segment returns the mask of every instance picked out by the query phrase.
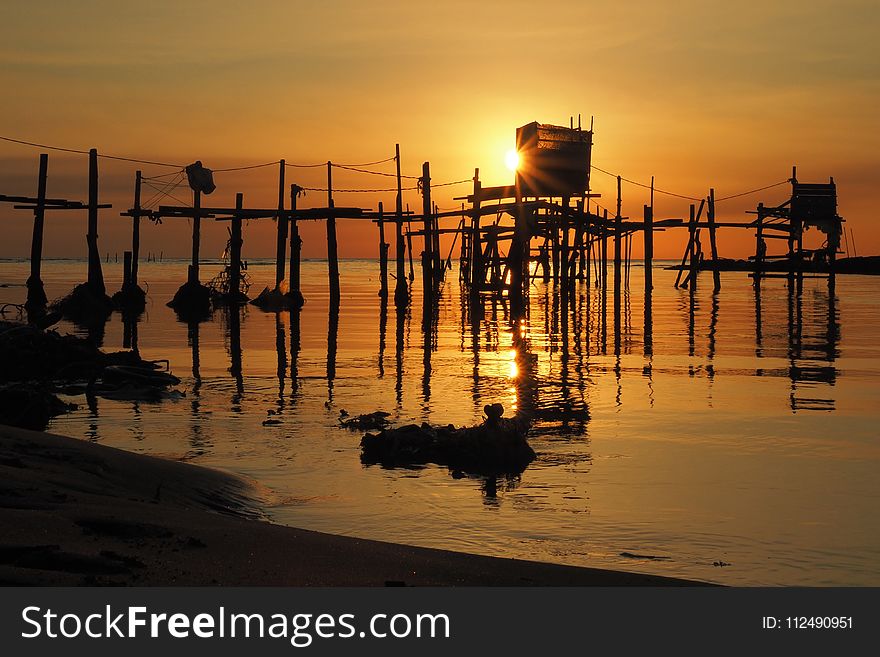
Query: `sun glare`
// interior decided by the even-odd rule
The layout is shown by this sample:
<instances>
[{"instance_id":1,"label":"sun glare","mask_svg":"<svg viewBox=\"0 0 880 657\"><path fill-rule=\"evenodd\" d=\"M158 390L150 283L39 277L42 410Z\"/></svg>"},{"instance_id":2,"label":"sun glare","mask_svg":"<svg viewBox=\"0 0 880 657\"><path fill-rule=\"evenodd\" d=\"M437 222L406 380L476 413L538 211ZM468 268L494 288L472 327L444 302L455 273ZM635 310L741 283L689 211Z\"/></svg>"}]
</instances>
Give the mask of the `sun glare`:
<instances>
[{"instance_id":1,"label":"sun glare","mask_svg":"<svg viewBox=\"0 0 880 657\"><path fill-rule=\"evenodd\" d=\"M515 171L518 169L520 162L520 158L519 154L514 148L506 152L505 159L505 164L507 168L511 171Z\"/></svg>"}]
</instances>

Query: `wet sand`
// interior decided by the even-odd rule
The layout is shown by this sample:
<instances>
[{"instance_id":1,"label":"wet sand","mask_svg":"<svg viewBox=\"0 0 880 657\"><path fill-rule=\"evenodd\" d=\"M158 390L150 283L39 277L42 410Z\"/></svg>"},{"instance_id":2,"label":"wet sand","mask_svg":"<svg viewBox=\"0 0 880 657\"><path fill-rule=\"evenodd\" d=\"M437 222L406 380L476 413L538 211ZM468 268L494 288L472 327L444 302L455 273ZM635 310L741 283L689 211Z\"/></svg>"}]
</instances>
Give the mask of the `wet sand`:
<instances>
[{"instance_id":1,"label":"wet sand","mask_svg":"<svg viewBox=\"0 0 880 657\"><path fill-rule=\"evenodd\" d=\"M649 586L694 585L698 582L639 574L488 557L338 536L268 523L264 510L267 499L258 486L233 475L189 464L140 455L67 437L0 426L0 585L261 586L374 586L397 585L440 586Z\"/></svg>"}]
</instances>

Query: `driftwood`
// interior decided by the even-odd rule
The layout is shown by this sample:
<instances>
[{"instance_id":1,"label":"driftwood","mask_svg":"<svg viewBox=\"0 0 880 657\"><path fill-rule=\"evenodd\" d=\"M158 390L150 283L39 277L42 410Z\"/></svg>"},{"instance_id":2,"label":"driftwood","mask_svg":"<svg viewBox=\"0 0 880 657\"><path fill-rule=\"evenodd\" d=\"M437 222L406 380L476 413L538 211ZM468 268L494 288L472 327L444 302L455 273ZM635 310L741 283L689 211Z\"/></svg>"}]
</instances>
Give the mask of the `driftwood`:
<instances>
[{"instance_id":1,"label":"driftwood","mask_svg":"<svg viewBox=\"0 0 880 657\"><path fill-rule=\"evenodd\" d=\"M365 434L361 442L362 453L361 459L364 464L380 464L386 467L410 466L431 463L446 466L453 470L471 474L494 476L521 473L537 456L526 440L528 424L519 418L506 419L501 417L503 410L499 404L493 404L486 407L487 419L480 425L458 428L453 426L409 425L392 429L386 429L377 434Z\"/></svg>"}]
</instances>

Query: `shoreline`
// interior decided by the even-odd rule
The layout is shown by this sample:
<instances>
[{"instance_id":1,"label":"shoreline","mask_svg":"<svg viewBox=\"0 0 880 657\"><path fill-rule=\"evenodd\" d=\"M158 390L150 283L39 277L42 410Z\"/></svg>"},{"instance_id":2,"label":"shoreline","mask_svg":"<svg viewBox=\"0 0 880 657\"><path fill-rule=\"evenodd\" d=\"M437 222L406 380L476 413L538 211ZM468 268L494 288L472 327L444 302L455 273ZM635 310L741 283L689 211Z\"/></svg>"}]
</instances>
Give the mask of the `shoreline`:
<instances>
[{"instance_id":1,"label":"shoreline","mask_svg":"<svg viewBox=\"0 0 880 657\"><path fill-rule=\"evenodd\" d=\"M704 582L635 573L484 556L340 536L269 523L256 487L241 477L200 466L137 454L72 438L0 425L0 586L68 586L87 585L160 586L684 586L705 586Z\"/></svg>"}]
</instances>

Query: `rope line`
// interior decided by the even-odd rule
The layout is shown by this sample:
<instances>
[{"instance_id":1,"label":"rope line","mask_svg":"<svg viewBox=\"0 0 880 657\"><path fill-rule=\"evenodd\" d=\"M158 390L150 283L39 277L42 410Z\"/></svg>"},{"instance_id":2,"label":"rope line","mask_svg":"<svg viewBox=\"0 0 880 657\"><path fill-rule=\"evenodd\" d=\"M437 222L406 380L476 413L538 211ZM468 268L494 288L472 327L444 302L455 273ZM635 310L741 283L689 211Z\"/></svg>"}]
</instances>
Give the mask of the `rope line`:
<instances>
[{"instance_id":1,"label":"rope line","mask_svg":"<svg viewBox=\"0 0 880 657\"><path fill-rule=\"evenodd\" d=\"M360 188L356 189L332 189L316 187L302 187L308 191L316 191L325 192L330 191L342 193L367 193L390 192L396 192L398 188L387 188L365 189ZM431 188L443 187L467 183L471 183L473 179L462 179L464 180L453 181L435 184L431 184ZM400 191L409 191L422 189L420 185L414 185L416 186L402 187Z\"/></svg>"},{"instance_id":2,"label":"rope line","mask_svg":"<svg viewBox=\"0 0 880 657\"><path fill-rule=\"evenodd\" d=\"M787 179L776 183L759 188L736 194L714 199L716 203L723 201L748 195L783 185L790 183L791 181Z\"/></svg>"},{"instance_id":3,"label":"rope line","mask_svg":"<svg viewBox=\"0 0 880 657\"><path fill-rule=\"evenodd\" d=\"M342 193L367 193L390 192L396 192L398 188L366 189L335 189L329 190L328 188L308 187L301 188L310 191L326 192L330 191ZM401 187L401 191L409 191L418 189L417 186Z\"/></svg>"},{"instance_id":4,"label":"rope line","mask_svg":"<svg viewBox=\"0 0 880 657\"><path fill-rule=\"evenodd\" d=\"M98 152L98 157L111 160L174 168L178 171L141 178L145 182L182 174L184 170L184 165L143 159L105 154ZM613 173L591 163L591 168L609 176L645 189L652 189L656 193L692 201L701 201L701 198L677 193L662 189ZM338 164L330 163L332 167L349 170L361 173L389 177L396 177L395 173L365 170L359 167L373 166L397 160L395 155L385 159L357 164ZM76 154L88 155L90 151L49 145L4 136L0 136L0 140L21 145L43 149ZM787 184L791 180L785 180L776 183L715 199L716 203L756 193ZM221 173L262 168L279 164L280 160L260 164L214 169L214 173ZM395 187L382 189L344 189L332 190L342 193L364 192L369 193L398 191ZM285 167L298 168L313 168L324 167L328 163L302 164L285 162ZM432 188L468 183L470 179L434 184ZM420 176L401 175L401 179L420 180ZM317 188L303 187L310 191L328 191L328 188ZM161 189L150 185L160 194L171 196ZM418 189L418 186L401 188L408 191ZM174 183L163 188L167 189L177 186L179 180Z\"/></svg>"},{"instance_id":5,"label":"rope line","mask_svg":"<svg viewBox=\"0 0 880 657\"><path fill-rule=\"evenodd\" d=\"M591 164L591 168L615 178L619 178L623 181L647 189L652 189L651 186L610 172L595 165ZM654 192L687 200L698 201L702 199L695 197L676 193L653 187Z\"/></svg>"},{"instance_id":6,"label":"rope line","mask_svg":"<svg viewBox=\"0 0 880 657\"><path fill-rule=\"evenodd\" d=\"M280 160L276 160L276 161L253 165L226 168L216 169L211 169L215 173L219 173L245 170L261 168L276 165L280 163Z\"/></svg>"},{"instance_id":7,"label":"rope line","mask_svg":"<svg viewBox=\"0 0 880 657\"><path fill-rule=\"evenodd\" d=\"M302 164L292 163L286 162L286 167L297 168L311 168L326 167L326 162L319 163L315 164Z\"/></svg>"},{"instance_id":8,"label":"rope line","mask_svg":"<svg viewBox=\"0 0 880 657\"><path fill-rule=\"evenodd\" d=\"M334 164L334 166L338 166L343 168L347 168L362 167L371 166L385 163L396 160L396 156L392 156L382 160L371 162L355 164L340 164L338 165Z\"/></svg>"},{"instance_id":9,"label":"rope line","mask_svg":"<svg viewBox=\"0 0 880 657\"><path fill-rule=\"evenodd\" d=\"M38 148L57 151L89 155L89 150L73 149L42 144L0 136L0 140L23 145L32 146ZM160 166L171 167L179 169L183 168L182 165L117 156L98 153L98 157L122 161Z\"/></svg>"},{"instance_id":10,"label":"rope line","mask_svg":"<svg viewBox=\"0 0 880 657\"><path fill-rule=\"evenodd\" d=\"M153 176L142 176L142 181L147 181L158 180L172 176L176 176L180 174L186 172L182 168L181 170Z\"/></svg>"},{"instance_id":11,"label":"rope line","mask_svg":"<svg viewBox=\"0 0 880 657\"><path fill-rule=\"evenodd\" d=\"M398 174L394 173L367 170L348 165L332 164L333 167L367 174L396 178ZM401 174L401 178L412 179L419 179L419 176L405 175Z\"/></svg>"}]
</instances>

